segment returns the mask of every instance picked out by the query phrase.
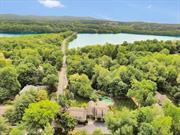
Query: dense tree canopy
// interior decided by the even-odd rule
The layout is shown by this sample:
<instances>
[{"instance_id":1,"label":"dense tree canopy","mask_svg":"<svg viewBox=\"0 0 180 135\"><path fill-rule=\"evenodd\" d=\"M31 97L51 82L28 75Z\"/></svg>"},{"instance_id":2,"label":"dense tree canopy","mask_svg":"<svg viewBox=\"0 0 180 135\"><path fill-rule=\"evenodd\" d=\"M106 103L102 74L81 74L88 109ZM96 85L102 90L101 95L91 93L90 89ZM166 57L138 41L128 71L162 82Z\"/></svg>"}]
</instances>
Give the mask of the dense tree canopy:
<instances>
[{"instance_id":1,"label":"dense tree canopy","mask_svg":"<svg viewBox=\"0 0 180 135\"><path fill-rule=\"evenodd\" d=\"M64 39L72 34L72 32L66 32L58 34L44 34L30 35L18 37L0 38L0 103L6 100L14 97L21 89L27 85L44 85L48 87L49 92L56 91L56 87L58 82L58 72L62 65L62 57L63 55L60 49L61 44Z\"/></svg>"},{"instance_id":2,"label":"dense tree canopy","mask_svg":"<svg viewBox=\"0 0 180 135\"><path fill-rule=\"evenodd\" d=\"M156 91L168 93L173 100L177 103L179 102L180 85L179 84L179 75L180 71L178 67L180 66L180 58L179 51L180 45L179 41L166 41L148 40L146 41L138 41L133 43L129 43L125 42L120 46L107 44L103 46L98 45L94 46L89 46L81 48L69 50L68 63L68 74L71 75L78 73L81 74L86 74L91 81L92 81L91 86L96 90L100 90L105 92L110 95L115 97L120 96L127 96L127 92L129 97L135 96L140 104L145 105L150 105L156 101L154 99Z\"/></svg>"},{"instance_id":3,"label":"dense tree canopy","mask_svg":"<svg viewBox=\"0 0 180 135\"><path fill-rule=\"evenodd\" d=\"M105 119L109 129L111 130L113 134L124 135L129 134L136 135L171 135L173 134L178 135L178 131L176 130L172 130L172 127L175 128L178 126L178 123L177 123L173 125L173 117L166 115L165 110L161 106L157 105L152 105L154 106L143 107L137 110L133 111L129 111L125 109L119 112L111 112L107 114L106 119ZM172 102L167 104L173 106Z\"/></svg>"},{"instance_id":4,"label":"dense tree canopy","mask_svg":"<svg viewBox=\"0 0 180 135\"><path fill-rule=\"evenodd\" d=\"M137 126L137 122L136 115L134 113L127 110L123 110L125 111L117 112L110 112L107 116L105 120L109 129L111 130L114 135L125 135L129 134L130 135L134 135L135 130Z\"/></svg>"}]
</instances>

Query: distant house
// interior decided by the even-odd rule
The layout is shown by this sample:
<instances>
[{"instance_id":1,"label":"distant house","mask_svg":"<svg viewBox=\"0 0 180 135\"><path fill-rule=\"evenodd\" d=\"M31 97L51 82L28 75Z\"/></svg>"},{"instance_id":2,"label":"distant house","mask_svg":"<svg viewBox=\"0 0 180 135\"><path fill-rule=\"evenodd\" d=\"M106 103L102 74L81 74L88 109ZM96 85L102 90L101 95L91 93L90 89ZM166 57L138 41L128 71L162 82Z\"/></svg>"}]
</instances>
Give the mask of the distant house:
<instances>
[{"instance_id":1,"label":"distant house","mask_svg":"<svg viewBox=\"0 0 180 135\"><path fill-rule=\"evenodd\" d=\"M162 94L158 92L157 91L155 97L159 105L163 105L166 101L170 101L167 96Z\"/></svg>"},{"instance_id":2,"label":"distant house","mask_svg":"<svg viewBox=\"0 0 180 135\"><path fill-rule=\"evenodd\" d=\"M109 106L105 103L102 101L93 102L95 101L89 101L87 108L85 108L71 107L66 111L68 111L71 116L72 116L80 122L85 122L87 121L87 117L94 118L97 120L97 119L104 120L104 117L107 112L108 112L109 108Z\"/></svg>"},{"instance_id":3,"label":"distant house","mask_svg":"<svg viewBox=\"0 0 180 135\"><path fill-rule=\"evenodd\" d=\"M23 94L22 93L32 89L38 90L47 89L47 87L45 86L38 86L28 85L24 87L19 93L19 94Z\"/></svg>"}]
</instances>

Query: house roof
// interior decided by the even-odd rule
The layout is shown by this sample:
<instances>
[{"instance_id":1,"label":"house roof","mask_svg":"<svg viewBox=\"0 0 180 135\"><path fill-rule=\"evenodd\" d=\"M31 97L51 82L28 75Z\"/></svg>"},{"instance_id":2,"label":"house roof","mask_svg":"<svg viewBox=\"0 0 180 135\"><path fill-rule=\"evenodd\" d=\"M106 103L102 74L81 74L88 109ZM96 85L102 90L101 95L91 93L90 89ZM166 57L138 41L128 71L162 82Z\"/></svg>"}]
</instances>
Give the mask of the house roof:
<instances>
[{"instance_id":1,"label":"house roof","mask_svg":"<svg viewBox=\"0 0 180 135\"><path fill-rule=\"evenodd\" d=\"M70 107L69 109L68 107L67 113L68 111L71 115L80 117L84 117L84 113L86 116L87 110L84 108L74 107Z\"/></svg>"},{"instance_id":2,"label":"house roof","mask_svg":"<svg viewBox=\"0 0 180 135\"><path fill-rule=\"evenodd\" d=\"M162 104L166 101L169 100L170 101L167 96L162 94L158 92L156 92L156 96L155 96L159 103Z\"/></svg>"},{"instance_id":3,"label":"house roof","mask_svg":"<svg viewBox=\"0 0 180 135\"><path fill-rule=\"evenodd\" d=\"M21 95L22 93L32 89L38 90L43 89L47 89L47 87L45 86L38 86L28 85L24 87L20 92Z\"/></svg>"}]
</instances>

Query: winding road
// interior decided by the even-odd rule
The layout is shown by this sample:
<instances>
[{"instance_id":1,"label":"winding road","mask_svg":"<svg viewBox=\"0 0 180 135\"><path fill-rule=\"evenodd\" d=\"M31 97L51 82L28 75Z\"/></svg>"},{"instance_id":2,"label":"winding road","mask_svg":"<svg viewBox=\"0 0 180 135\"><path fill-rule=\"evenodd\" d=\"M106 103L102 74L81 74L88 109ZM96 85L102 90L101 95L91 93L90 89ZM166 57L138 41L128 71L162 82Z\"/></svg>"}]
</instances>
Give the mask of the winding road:
<instances>
[{"instance_id":1,"label":"winding road","mask_svg":"<svg viewBox=\"0 0 180 135\"><path fill-rule=\"evenodd\" d=\"M66 56L66 49L69 41L75 34L75 33L71 35L65 39L64 40L62 43L61 48L61 49L63 53L63 60L62 67L59 72L58 74L59 76L59 81L58 85L57 92L56 91L57 96L60 95L62 95L64 91L64 89L66 89L68 85L67 72Z\"/></svg>"}]
</instances>

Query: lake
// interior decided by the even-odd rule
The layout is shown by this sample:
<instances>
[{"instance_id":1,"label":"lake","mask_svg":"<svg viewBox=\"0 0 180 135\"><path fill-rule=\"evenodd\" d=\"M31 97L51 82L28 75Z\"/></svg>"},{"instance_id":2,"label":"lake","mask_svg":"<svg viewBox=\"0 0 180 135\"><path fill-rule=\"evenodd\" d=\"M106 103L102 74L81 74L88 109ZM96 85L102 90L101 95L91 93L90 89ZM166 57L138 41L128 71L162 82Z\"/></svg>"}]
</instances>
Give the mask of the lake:
<instances>
[{"instance_id":1,"label":"lake","mask_svg":"<svg viewBox=\"0 0 180 135\"><path fill-rule=\"evenodd\" d=\"M93 45L100 44L102 45L107 43L116 44L120 44L124 42L125 41L130 42L128 43L133 43L134 41L149 40L147 39L151 40L155 39L160 40L180 40L180 37L164 36L149 35L145 35L131 34L120 33L118 34L78 34L76 39L71 42L70 41L69 48L83 47L89 45ZM25 35L31 35L29 34L6 34L0 33L0 37L13 37Z\"/></svg>"},{"instance_id":2,"label":"lake","mask_svg":"<svg viewBox=\"0 0 180 135\"><path fill-rule=\"evenodd\" d=\"M128 43L133 43L134 41L149 40L147 39L151 40L155 39L160 40L180 40L180 37L163 36L150 35L146 35L132 34L118 33L120 34L78 34L76 39L69 44L69 48L83 47L89 45L104 44L109 43L116 44L120 44L124 42L125 41L130 42Z\"/></svg>"},{"instance_id":3,"label":"lake","mask_svg":"<svg viewBox=\"0 0 180 135\"><path fill-rule=\"evenodd\" d=\"M0 33L0 37L13 37L26 35L31 35L29 34L12 34Z\"/></svg>"}]
</instances>

